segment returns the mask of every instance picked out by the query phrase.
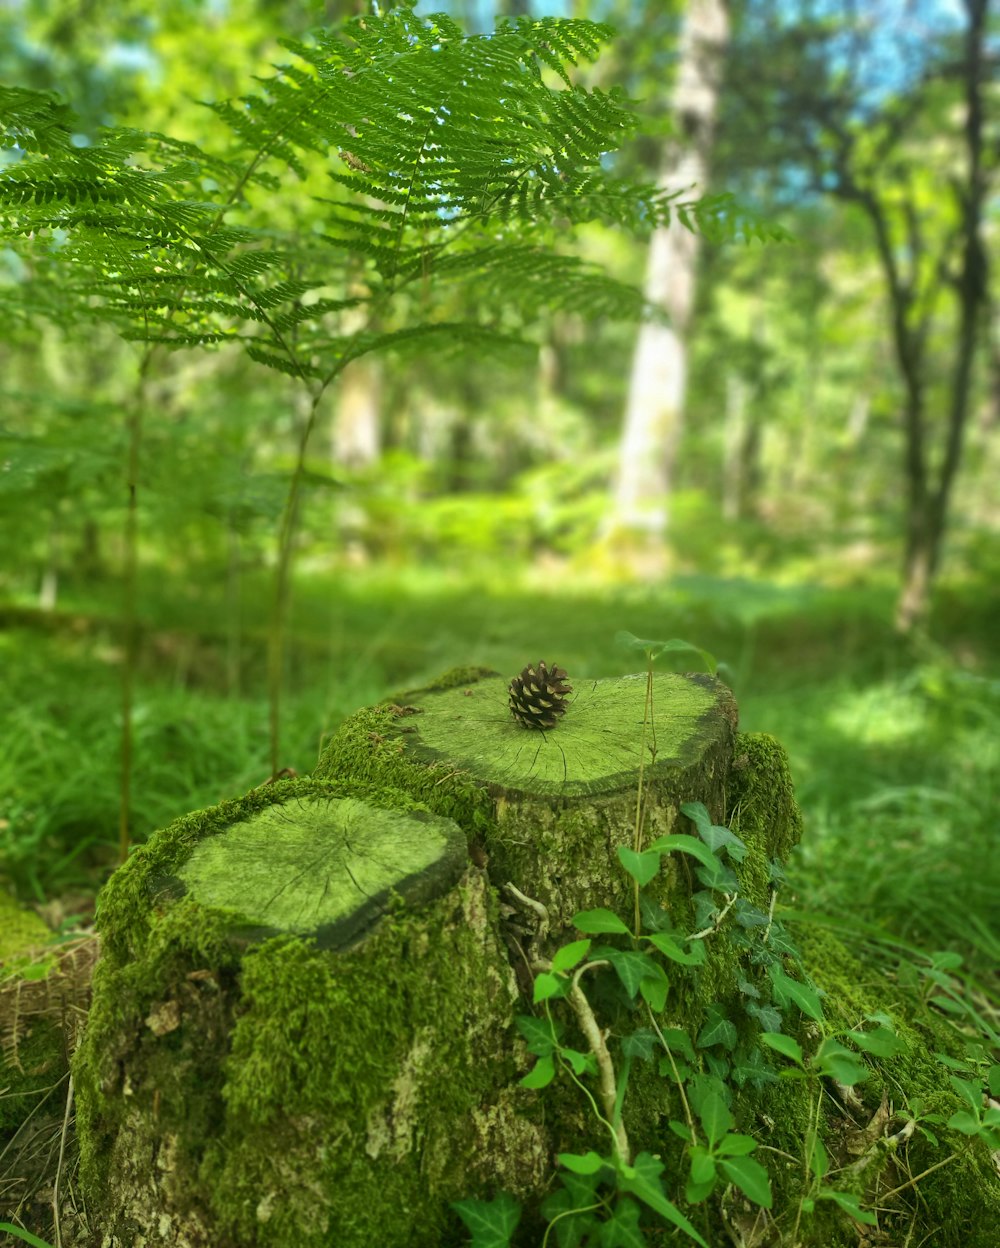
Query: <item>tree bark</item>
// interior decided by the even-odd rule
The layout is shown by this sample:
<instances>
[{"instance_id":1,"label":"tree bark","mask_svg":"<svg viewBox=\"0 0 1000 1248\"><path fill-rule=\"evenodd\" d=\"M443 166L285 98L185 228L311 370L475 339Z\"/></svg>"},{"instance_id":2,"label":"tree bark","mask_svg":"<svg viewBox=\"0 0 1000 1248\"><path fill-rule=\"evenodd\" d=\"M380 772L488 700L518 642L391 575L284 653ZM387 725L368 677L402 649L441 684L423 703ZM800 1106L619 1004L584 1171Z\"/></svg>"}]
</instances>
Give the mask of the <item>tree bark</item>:
<instances>
[{"instance_id":1,"label":"tree bark","mask_svg":"<svg viewBox=\"0 0 1000 1248\"><path fill-rule=\"evenodd\" d=\"M640 329L633 360L619 459L619 470L614 502L615 527L646 535L654 545L659 544L666 530L675 456L683 421L687 382L687 336L694 300L699 238L674 219L668 227L655 230L651 241L645 284L646 298L667 310L669 324L647 321ZM705 190L719 88L720 58L729 36L728 9L723 0L690 0L681 33L678 68L672 108L676 132L665 148L658 185L671 194Z\"/></svg>"}]
</instances>

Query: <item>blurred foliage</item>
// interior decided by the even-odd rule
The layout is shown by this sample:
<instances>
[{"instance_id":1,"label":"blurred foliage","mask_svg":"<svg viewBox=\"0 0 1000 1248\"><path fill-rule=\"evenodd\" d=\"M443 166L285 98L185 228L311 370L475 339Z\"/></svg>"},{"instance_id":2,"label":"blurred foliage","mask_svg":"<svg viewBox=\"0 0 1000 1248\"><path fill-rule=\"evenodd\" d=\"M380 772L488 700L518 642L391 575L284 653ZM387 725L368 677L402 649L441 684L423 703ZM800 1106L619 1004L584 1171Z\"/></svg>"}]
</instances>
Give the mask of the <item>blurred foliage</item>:
<instances>
[{"instance_id":1,"label":"blurred foliage","mask_svg":"<svg viewBox=\"0 0 1000 1248\"><path fill-rule=\"evenodd\" d=\"M766 122L750 108L719 135L716 178L794 234L794 245L707 246L692 337L688 417L672 504L669 578L636 579L604 531L635 331L602 309L575 302L528 317L499 309L490 288L441 295L441 316L491 319L524 335L532 349L498 354L467 345L383 363L370 374L376 454L361 463L337 455L335 431L347 419L336 392L324 399L303 475L285 712L286 764L308 771L323 735L351 710L459 663L482 662L507 673L543 656L582 677L623 671L613 633L691 637L733 669L745 727L773 730L789 746L809 829L792 882L807 906L860 913L879 928L938 947L953 943L989 967L988 914L1000 714L996 636L998 416L985 337L940 592L924 634L903 644L890 627L902 542L901 394L877 253L858 207L826 195L785 152L788 134L770 96ZM118 784L125 433L122 415L134 392L139 352L90 319L61 324L57 299L38 290L40 317L8 321L0 348L0 695L3 701L0 814L3 869L30 898L96 882L112 861ZM252 368L236 350L173 356L151 379L138 482L140 668L132 819L139 839L171 817L266 780L265 631L275 533L305 414L285 376ZM136 125L202 144L222 131L201 101L231 98L288 57L278 38L302 39L313 22L357 12L355 4L187 0L121 5L21 0L0 8L0 80L17 87L58 91L78 112L79 144L95 142L103 124ZM611 176L654 177L680 8L606 2L571 8L623 28L609 60L581 70L581 80L607 90L621 84L640 100L640 132L620 156L599 161ZM571 240L556 221L556 252L606 267L625 283L641 281L646 239L589 223ZM313 195L331 193L318 167L290 206L258 196L277 230L323 228ZM926 125L955 119L939 104L912 139L928 168L912 206L935 217L934 177L941 151ZM0 296L33 276L10 250L0 253ZM422 4L484 28L493 26L489 5ZM919 54L902 16L881 33ZM946 312L931 333L932 357L950 328ZM931 397L946 398L946 381L935 373ZM755 36L748 5L740 35ZM949 6L929 7L947 26Z\"/></svg>"}]
</instances>

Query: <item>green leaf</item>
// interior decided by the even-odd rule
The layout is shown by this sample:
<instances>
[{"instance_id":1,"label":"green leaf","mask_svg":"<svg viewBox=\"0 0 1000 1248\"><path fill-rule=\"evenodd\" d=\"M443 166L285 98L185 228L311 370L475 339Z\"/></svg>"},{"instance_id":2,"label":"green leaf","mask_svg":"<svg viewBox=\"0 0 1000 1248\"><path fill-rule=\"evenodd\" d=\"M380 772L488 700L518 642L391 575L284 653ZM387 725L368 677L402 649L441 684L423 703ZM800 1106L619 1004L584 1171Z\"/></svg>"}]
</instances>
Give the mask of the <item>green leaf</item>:
<instances>
[{"instance_id":1,"label":"green leaf","mask_svg":"<svg viewBox=\"0 0 1000 1248\"><path fill-rule=\"evenodd\" d=\"M665 978L661 979L646 977L640 982L640 995L654 1013L661 1013L665 1007L670 985Z\"/></svg>"},{"instance_id":2,"label":"green leaf","mask_svg":"<svg viewBox=\"0 0 1000 1248\"><path fill-rule=\"evenodd\" d=\"M690 1143L692 1139L690 1128L686 1124L676 1120L670 1120L668 1124L669 1128L673 1133L686 1142Z\"/></svg>"},{"instance_id":3,"label":"green leaf","mask_svg":"<svg viewBox=\"0 0 1000 1248\"><path fill-rule=\"evenodd\" d=\"M689 950L685 950L674 937L664 933L655 933L642 938L649 941L660 952L673 961L688 966L703 965L706 960L706 953L703 941L692 942Z\"/></svg>"},{"instance_id":4,"label":"green leaf","mask_svg":"<svg viewBox=\"0 0 1000 1248\"><path fill-rule=\"evenodd\" d=\"M777 961L768 966L768 972L772 982L774 993L780 1005L795 1003L802 1012L816 1021L823 1021L823 1012L818 996L815 990L788 976Z\"/></svg>"},{"instance_id":5,"label":"green leaf","mask_svg":"<svg viewBox=\"0 0 1000 1248\"><path fill-rule=\"evenodd\" d=\"M674 852L683 852L694 857L705 866L712 870L720 868L722 864L717 856L701 841L686 835L672 834L659 837L651 843L646 852L654 852L660 854L666 854Z\"/></svg>"},{"instance_id":6,"label":"green leaf","mask_svg":"<svg viewBox=\"0 0 1000 1248\"><path fill-rule=\"evenodd\" d=\"M662 1034L668 1048L675 1054L680 1053L691 1062L695 1062L695 1053L690 1037L685 1029L676 1027L662 1029Z\"/></svg>"},{"instance_id":7,"label":"green leaf","mask_svg":"<svg viewBox=\"0 0 1000 1248\"><path fill-rule=\"evenodd\" d=\"M702 1100L699 1110L699 1115L711 1146L722 1139L734 1124L734 1119L721 1095L710 1091Z\"/></svg>"},{"instance_id":8,"label":"green leaf","mask_svg":"<svg viewBox=\"0 0 1000 1248\"><path fill-rule=\"evenodd\" d=\"M571 920L573 926L583 932L590 934L616 934L631 935L630 930L623 920L610 910L599 908L577 913Z\"/></svg>"},{"instance_id":9,"label":"green leaf","mask_svg":"<svg viewBox=\"0 0 1000 1248\"><path fill-rule=\"evenodd\" d=\"M718 1006L714 1005L709 1008L707 1020L701 1029L697 1038L697 1048L706 1048L721 1044L725 1049L732 1051L735 1047L738 1036L736 1027L721 1011Z\"/></svg>"},{"instance_id":10,"label":"green leaf","mask_svg":"<svg viewBox=\"0 0 1000 1248\"><path fill-rule=\"evenodd\" d=\"M715 1178L716 1168L712 1154L702 1146L694 1146L690 1151L690 1179L693 1184L698 1185L709 1183Z\"/></svg>"},{"instance_id":11,"label":"green leaf","mask_svg":"<svg viewBox=\"0 0 1000 1248\"><path fill-rule=\"evenodd\" d=\"M685 1184L684 1193L684 1198L687 1203L693 1205L702 1202L715 1190L716 1180L714 1176L712 1179L704 1183L698 1184L690 1180Z\"/></svg>"},{"instance_id":12,"label":"green leaf","mask_svg":"<svg viewBox=\"0 0 1000 1248\"><path fill-rule=\"evenodd\" d=\"M764 1208L771 1208L773 1199L768 1174L764 1166L753 1158L748 1156L735 1156L728 1159L722 1159L719 1163L721 1169L728 1179L737 1187L754 1203Z\"/></svg>"},{"instance_id":13,"label":"green leaf","mask_svg":"<svg viewBox=\"0 0 1000 1248\"><path fill-rule=\"evenodd\" d=\"M716 852L724 847L734 861L743 862L748 851L745 843L727 827L713 824L704 803L683 803L680 808L682 813L691 819L696 825L699 835L711 851Z\"/></svg>"},{"instance_id":14,"label":"green leaf","mask_svg":"<svg viewBox=\"0 0 1000 1248\"><path fill-rule=\"evenodd\" d=\"M720 1141L715 1150L718 1156L745 1156L756 1150L758 1143L751 1136L734 1133L727 1135Z\"/></svg>"},{"instance_id":15,"label":"green leaf","mask_svg":"<svg viewBox=\"0 0 1000 1248\"><path fill-rule=\"evenodd\" d=\"M618 950L601 947L599 956L611 963L630 997L634 999L643 981L647 979L666 981L665 973L660 965L647 954L632 950Z\"/></svg>"},{"instance_id":16,"label":"green leaf","mask_svg":"<svg viewBox=\"0 0 1000 1248\"><path fill-rule=\"evenodd\" d=\"M829 1172L829 1157L823 1141L817 1134L812 1133L811 1140L807 1140L807 1158L810 1169L817 1179L821 1179Z\"/></svg>"},{"instance_id":17,"label":"green leaf","mask_svg":"<svg viewBox=\"0 0 1000 1248\"><path fill-rule=\"evenodd\" d=\"M840 1043L834 1038L830 1037L824 1040L812 1061L813 1068L822 1075L830 1077L847 1086L852 1086L863 1081L869 1077L869 1071L853 1052Z\"/></svg>"},{"instance_id":18,"label":"green leaf","mask_svg":"<svg viewBox=\"0 0 1000 1248\"><path fill-rule=\"evenodd\" d=\"M879 1057L888 1058L906 1051L907 1047L904 1041L887 1027L879 1027L870 1032L852 1031L845 1033L847 1037L863 1050Z\"/></svg>"},{"instance_id":19,"label":"green leaf","mask_svg":"<svg viewBox=\"0 0 1000 1248\"><path fill-rule=\"evenodd\" d=\"M858 1197L852 1193L837 1191L830 1189L824 1189L818 1194L818 1199L832 1201L836 1203L846 1212L857 1221L866 1225L877 1225L877 1219L874 1214L861 1209Z\"/></svg>"},{"instance_id":20,"label":"green leaf","mask_svg":"<svg viewBox=\"0 0 1000 1248\"><path fill-rule=\"evenodd\" d=\"M660 1178L664 1168L662 1161L648 1153L643 1152L635 1159L631 1176L622 1175L619 1179L619 1189L633 1194L640 1200L680 1229L704 1248L710 1248L702 1236L666 1196Z\"/></svg>"},{"instance_id":21,"label":"green leaf","mask_svg":"<svg viewBox=\"0 0 1000 1248\"><path fill-rule=\"evenodd\" d=\"M568 981L562 977L548 972L541 972L535 977L533 993L533 1002L537 1004L547 1000L564 994L568 986Z\"/></svg>"},{"instance_id":22,"label":"green leaf","mask_svg":"<svg viewBox=\"0 0 1000 1248\"><path fill-rule=\"evenodd\" d=\"M766 1004L760 1005L750 1001L746 1007L747 1014L758 1021L765 1032L774 1034L781 1025L782 1021L782 1013L775 1006Z\"/></svg>"},{"instance_id":23,"label":"green leaf","mask_svg":"<svg viewBox=\"0 0 1000 1248\"><path fill-rule=\"evenodd\" d=\"M657 1051L659 1040L655 1032L650 1028L640 1028L622 1038L622 1051L625 1056L644 1061L650 1061Z\"/></svg>"},{"instance_id":24,"label":"green leaf","mask_svg":"<svg viewBox=\"0 0 1000 1248\"><path fill-rule=\"evenodd\" d=\"M963 964L963 958L960 954L950 951L940 951L931 953L930 958L932 967L937 970L942 970L959 969Z\"/></svg>"},{"instance_id":25,"label":"green leaf","mask_svg":"<svg viewBox=\"0 0 1000 1248\"><path fill-rule=\"evenodd\" d=\"M595 1060L590 1053L585 1054L574 1049L568 1048L560 1048L559 1055L572 1069L574 1074L579 1077L586 1073L590 1073L595 1067Z\"/></svg>"},{"instance_id":26,"label":"green leaf","mask_svg":"<svg viewBox=\"0 0 1000 1248\"><path fill-rule=\"evenodd\" d=\"M990 1095L996 1098L1000 1098L1000 1064L993 1064L988 1071L987 1081Z\"/></svg>"},{"instance_id":27,"label":"green leaf","mask_svg":"<svg viewBox=\"0 0 1000 1248\"><path fill-rule=\"evenodd\" d=\"M589 1175L598 1173L602 1166L609 1164L599 1155L592 1150L584 1154L561 1153L557 1154L558 1162L572 1172L579 1175Z\"/></svg>"},{"instance_id":28,"label":"green leaf","mask_svg":"<svg viewBox=\"0 0 1000 1248\"><path fill-rule=\"evenodd\" d=\"M759 1037L762 1043L796 1062L801 1066L803 1062L803 1052L800 1045L791 1037L776 1032L763 1032Z\"/></svg>"},{"instance_id":29,"label":"green leaf","mask_svg":"<svg viewBox=\"0 0 1000 1248\"><path fill-rule=\"evenodd\" d=\"M636 1202L627 1198L621 1198L616 1203L608 1219L601 1226L598 1242L601 1248L647 1248L648 1241L640 1226L641 1210Z\"/></svg>"},{"instance_id":30,"label":"green leaf","mask_svg":"<svg viewBox=\"0 0 1000 1248\"><path fill-rule=\"evenodd\" d=\"M666 653L680 653L684 652L695 653L701 657L710 673L714 675L717 668L717 661L711 653L686 641L679 639L671 639L664 641L640 639L628 631L622 630L615 634L615 644L626 650L640 652L652 662Z\"/></svg>"},{"instance_id":31,"label":"green leaf","mask_svg":"<svg viewBox=\"0 0 1000 1248\"><path fill-rule=\"evenodd\" d=\"M657 874L660 868L660 855L650 850L639 853L625 846L619 846L617 852L619 858L623 866L630 876L642 887L649 883Z\"/></svg>"},{"instance_id":32,"label":"green leaf","mask_svg":"<svg viewBox=\"0 0 1000 1248\"><path fill-rule=\"evenodd\" d=\"M558 1033L552 1022L546 1018L538 1018L528 1015L518 1015L515 1019L516 1026L526 1041L529 1052L538 1056L545 1056L551 1053L558 1042Z\"/></svg>"},{"instance_id":33,"label":"green leaf","mask_svg":"<svg viewBox=\"0 0 1000 1248\"><path fill-rule=\"evenodd\" d=\"M521 1205L509 1194L501 1193L491 1201L467 1199L451 1203L451 1208L456 1211L472 1235L471 1248L508 1248L521 1216Z\"/></svg>"},{"instance_id":34,"label":"green leaf","mask_svg":"<svg viewBox=\"0 0 1000 1248\"><path fill-rule=\"evenodd\" d=\"M979 1086L976 1082L959 1078L950 1074L949 1081L953 1088L970 1106L978 1116L982 1106L982 1097Z\"/></svg>"},{"instance_id":35,"label":"green leaf","mask_svg":"<svg viewBox=\"0 0 1000 1248\"><path fill-rule=\"evenodd\" d=\"M947 1126L969 1136L977 1135L981 1131L982 1124L978 1116L963 1110L955 1112L947 1121Z\"/></svg>"},{"instance_id":36,"label":"green leaf","mask_svg":"<svg viewBox=\"0 0 1000 1248\"><path fill-rule=\"evenodd\" d=\"M546 1087L553 1079L556 1072L552 1056L545 1056L539 1058L532 1070L520 1079L520 1085L530 1089L540 1089Z\"/></svg>"},{"instance_id":37,"label":"green leaf","mask_svg":"<svg viewBox=\"0 0 1000 1248\"><path fill-rule=\"evenodd\" d=\"M591 940L581 940L572 942L558 949L552 959L552 971L557 972L562 972L570 970L583 960L590 948Z\"/></svg>"},{"instance_id":38,"label":"green leaf","mask_svg":"<svg viewBox=\"0 0 1000 1248\"><path fill-rule=\"evenodd\" d=\"M53 1248L49 1243L30 1232L7 1222L0 1222L0 1230L9 1233L35 1248Z\"/></svg>"}]
</instances>

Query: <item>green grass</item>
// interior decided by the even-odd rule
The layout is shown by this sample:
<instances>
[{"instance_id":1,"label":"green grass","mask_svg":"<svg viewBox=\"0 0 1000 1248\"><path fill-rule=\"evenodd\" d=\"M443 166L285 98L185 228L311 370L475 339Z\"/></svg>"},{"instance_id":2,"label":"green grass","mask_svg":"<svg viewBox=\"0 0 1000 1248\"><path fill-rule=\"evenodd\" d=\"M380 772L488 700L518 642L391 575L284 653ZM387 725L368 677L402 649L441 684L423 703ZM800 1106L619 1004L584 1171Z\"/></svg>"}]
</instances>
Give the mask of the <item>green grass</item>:
<instances>
[{"instance_id":1,"label":"green grass","mask_svg":"<svg viewBox=\"0 0 1000 1248\"><path fill-rule=\"evenodd\" d=\"M480 585L442 574L397 572L358 575L348 582L301 576L295 595L283 712L282 762L301 772L313 767L322 738L354 709L431 678L450 666L478 662L510 675L535 658L561 663L577 679L623 673L636 665L611 639L620 628L650 638L686 637L726 661L740 702L743 727L773 732L789 750L808 831L789 873L798 908L858 916L888 935L929 948L958 948L982 968L996 965L996 939L988 930L1000 883L994 816L1000 748L1000 678L981 593L943 595L941 614L948 647L902 648L890 632L891 592L687 578L653 588L575 589L554 573L546 583L508 585L501 574ZM0 765L0 864L25 896L37 899L70 887L93 887L113 863L117 833L121 654L112 598L92 589L66 605L59 626L33 627L29 616L0 639L0 660L11 704ZM264 693L267 581L245 581L238 633L212 584L174 584L160 575L141 586L143 645L137 694L133 824L137 840L180 814L243 791L267 778L267 707Z\"/></svg>"}]
</instances>

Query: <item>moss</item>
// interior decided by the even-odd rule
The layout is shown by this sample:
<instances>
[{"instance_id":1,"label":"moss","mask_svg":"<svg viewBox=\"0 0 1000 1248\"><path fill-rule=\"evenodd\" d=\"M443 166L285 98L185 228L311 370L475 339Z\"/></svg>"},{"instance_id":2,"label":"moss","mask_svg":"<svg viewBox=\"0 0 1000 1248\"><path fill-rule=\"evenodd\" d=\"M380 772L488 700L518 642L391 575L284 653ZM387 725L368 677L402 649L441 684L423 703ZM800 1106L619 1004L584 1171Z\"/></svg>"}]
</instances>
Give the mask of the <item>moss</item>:
<instances>
[{"instance_id":1,"label":"moss","mask_svg":"<svg viewBox=\"0 0 1000 1248\"><path fill-rule=\"evenodd\" d=\"M736 739L728 785L728 806L730 826L763 858L785 862L801 837L803 829L802 816L796 801L786 751L775 738L765 733L739 733Z\"/></svg>"},{"instance_id":2,"label":"moss","mask_svg":"<svg viewBox=\"0 0 1000 1248\"><path fill-rule=\"evenodd\" d=\"M31 949L50 943L52 939L52 932L40 917L33 911L24 908L0 884L0 962ZM4 976L0 967L0 980Z\"/></svg>"},{"instance_id":3,"label":"moss","mask_svg":"<svg viewBox=\"0 0 1000 1248\"><path fill-rule=\"evenodd\" d=\"M269 942L248 953L243 966L240 1012L226 1069L226 1127L203 1164L202 1176L220 1220L240 1243L326 1245L335 1230L338 1244L365 1246L375 1242L438 1245L455 1229L446 1204L476 1188L475 1159L479 1156L481 1190L505 1174L508 1188L517 1186L518 1154L478 1156L476 1115L516 1076L512 1045L498 1053L496 1033L482 1023L497 1017L497 994L511 1004L508 967L498 950L483 963L484 923L468 923L467 908L474 905L486 921L491 903L473 872L462 888L417 915L402 913L379 929L363 950L335 958L292 939ZM534 1131L519 1140L537 1156L530 1178L537 1185L544 1158ZM415 978L401 971L419 960L434 974ZM310 1188L302 1189L301 1175L311 1175Z\"/></svg>"},{"instance_id":4,"label":"moss","mask_svg":"<svg viewBox=\"0 0 1000 1248\"><path fill-rule=\"evenodd\" d=\"M496 939L497 907L481 873L472 869L442 899L412 910L400 901L366 941L345 953L319 949L308 940L285 936L245 949L233 941L233 911L198 904L164 885L198 843L274 803L321 794L363 796L392 808L421 812L425 807L410 795L354 780L331 785L302 780L273 786L172 825L158 834L117 873L98 909L109 952L99 968L90 1025L75 1062L82 1179L96 1215L125 1240L169 1233L179 1244L327 1245L332 1228L344 1247L387 1241L390 1212L397 1211L396 1242L438 1244L456 1224L446 1202L478 1190L487 1195L500 1174L510 1190L538 1189L548 1160L540 1128L514 1118L502 1102L516 1078L516 1046L500 1037L510 1029L514 983L504 949ZM482 1147L486 1140L511 1144L506 1165ZM159 1186L158 1208L147 1197L151 1165Z\"/></svg>"}]
</instances>

